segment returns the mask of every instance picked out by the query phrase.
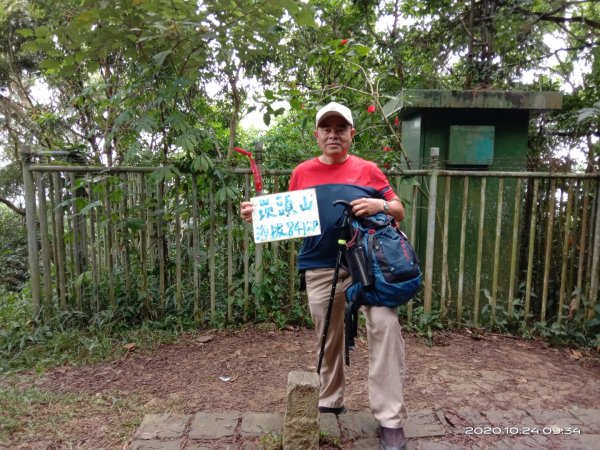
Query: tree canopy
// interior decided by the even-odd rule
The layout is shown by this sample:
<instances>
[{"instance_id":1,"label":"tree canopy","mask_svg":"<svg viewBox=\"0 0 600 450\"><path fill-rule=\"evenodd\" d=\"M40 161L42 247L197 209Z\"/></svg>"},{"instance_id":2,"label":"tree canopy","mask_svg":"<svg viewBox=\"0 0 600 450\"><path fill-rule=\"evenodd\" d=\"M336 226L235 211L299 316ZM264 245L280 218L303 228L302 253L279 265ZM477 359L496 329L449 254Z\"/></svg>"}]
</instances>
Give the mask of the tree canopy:
<instances>
[{"instance_id":1,"label":"tree canopy","mask_svg":"<svg viewBox=\"0 0 600 450\"><path fill-rule=\"evenodd\" d=\"M595 1L533 0L437 0L425 2L410 0L280 0L276 2L211 0L199 2L180 0L0 0L0 140L5 160L17 162L19 146L26 144L71 151L90 163L117 165L177 164L196 170L209 170L214 161L231 161L233 146L248 145L257 137L238 128L241 117L258 107L270 128L264 139L278 149L270 154L271 165L292 166L314 149L310 140L315 108L331 99L347 102L356 113L358 151L381 162L401 160L395 151L400 151L399 129L392 118L383 118L382 105L400 90L412 88L457 89L559 90L566 95L562 112L543 116L532 122L532 154L550 156L561 168L574 169L574 162L556 150L575 149L586 154L586 170L598 170L600 58L600 5ZM0 180L16 178L5 173L19 167L6 167ZM290 104L289 110L274 105Z\"/></svg>"}]
</instances>

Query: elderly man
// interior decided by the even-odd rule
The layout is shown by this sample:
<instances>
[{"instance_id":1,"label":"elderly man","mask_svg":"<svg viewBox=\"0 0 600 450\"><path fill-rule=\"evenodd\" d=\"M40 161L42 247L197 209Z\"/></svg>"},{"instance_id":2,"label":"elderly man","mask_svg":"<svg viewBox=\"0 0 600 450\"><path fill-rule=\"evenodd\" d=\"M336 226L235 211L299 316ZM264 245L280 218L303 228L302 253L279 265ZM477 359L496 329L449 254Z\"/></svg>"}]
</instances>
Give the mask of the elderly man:
<instances>
[{"instance_id":1,"label":"elderly man","mask_svg":"<svg viewBox=\"0 0 600 450\"><path fill-rule=\"evenodd\" d=\"M289 190L316 189L322 231L320 235L305 238L298 257L298 268L304 275L309 306L318 337L317 350L321 348L321 340L330 297L338 248L338 230L336 225L342 213L332 206L333 200L344 200L351 203L353 214L358 217L384 212L400 222L404 217L403 205L392 189L386 177L374 162L367 161L349 153L355 133L352 114L346 106L332 101L317 112L314 134L322 154L298 165L292 173ZM396 308L364 306L360 308L366 319L369 353L369 370L368 387L371 410L381 427L381 450L405 449L406 444L403 427L407 414L403 396L405 365L404 344ZM345 292L352 282L348 273L342 270L338 279L320 377L319 412L339 415L347 411L344 405L344 390L345 382L343 361ZM244 220L251 222L253 206L251 202L241 202L241 215Z\"/></svg>"}]
</instances>

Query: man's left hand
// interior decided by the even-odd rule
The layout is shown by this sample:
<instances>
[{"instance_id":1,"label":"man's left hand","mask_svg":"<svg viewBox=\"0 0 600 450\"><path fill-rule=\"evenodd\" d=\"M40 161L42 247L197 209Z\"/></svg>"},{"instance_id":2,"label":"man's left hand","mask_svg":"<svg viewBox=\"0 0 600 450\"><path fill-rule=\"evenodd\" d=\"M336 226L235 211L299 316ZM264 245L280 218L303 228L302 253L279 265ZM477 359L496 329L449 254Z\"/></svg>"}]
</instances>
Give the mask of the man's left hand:
<instances>
[{"instance_id":1,"label":"man's left hand","mask_svg":"<svg viewBox=\"0 0 600 450\"><path fill-rule=\"evenodd\" d=\"M349 203L353 206L352 210L353 214L357 217L367 217L384 211L384 200L375 198L361 198L355 200Z\"/></svg>"}]
</instances>

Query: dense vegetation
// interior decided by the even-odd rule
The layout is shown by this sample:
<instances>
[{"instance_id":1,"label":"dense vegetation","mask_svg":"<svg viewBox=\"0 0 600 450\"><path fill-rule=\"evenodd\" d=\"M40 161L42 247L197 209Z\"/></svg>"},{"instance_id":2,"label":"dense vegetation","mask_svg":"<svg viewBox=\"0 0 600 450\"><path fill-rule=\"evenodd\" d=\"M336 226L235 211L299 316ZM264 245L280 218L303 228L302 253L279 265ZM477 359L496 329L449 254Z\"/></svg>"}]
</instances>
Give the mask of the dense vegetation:
<instances>
[{"instance_id":1,"label":"dense vegetation","mask_svg":"<svg viewBox=\"0 0 600 450\"><path fill-rule=\"evenodd\" d=\"M124 336L133 319L124 309L100 316L69 311L42 326L31 320L31 307L28 303L25 238L19 152L25 144L41 150L69 150L71 163L173 167L181 173L215 173L224 168L246 163L233 152L234 146L250 147L259 139L265 144L264 167L289 169L316 150L311 138L313 117L318 106L329 100L344 100L357 112L356 152L394 169L402 163L399 129L393 117L383 117L382 104L405 88L561 91L564 95L563 111L532 118L529 169L598 171L600 158L600 4L594 1L534 0L431 1L317 0L240 1L134 0L0 0L0 156L4 164L0 171L0 357L22 354L32 345L62 338L76 328L84 331L89 352L102 347L110 354L111 344L103 340L106 332ZM194 321L179 313L144 323L142 327L172 330L195 326ZM259 112L268 131L239 124L251 112ZM221 203L239 200L239 191L226 188L216 200ZM297 307L277 321L300 320L303 308ZM274 289L280 285L277 273L266 279ZM56 355L66 348L53 341ZM423 327L429 327L432 319L426 318Z\"/></svg>"}]
</instances>

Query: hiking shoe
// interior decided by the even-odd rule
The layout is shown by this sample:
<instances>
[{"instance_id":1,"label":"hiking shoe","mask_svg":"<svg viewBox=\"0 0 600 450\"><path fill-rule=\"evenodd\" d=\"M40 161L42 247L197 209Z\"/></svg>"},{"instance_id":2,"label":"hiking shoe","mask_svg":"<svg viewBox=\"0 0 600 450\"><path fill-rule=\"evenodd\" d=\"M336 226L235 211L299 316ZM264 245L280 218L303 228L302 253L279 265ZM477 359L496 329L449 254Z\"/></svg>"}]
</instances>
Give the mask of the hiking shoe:
<instances>
[{"instance_id":1,"label":"hiking shoe","mask_svg":"<svg viewBox=\"0 0 600 450\"><path fill-rule=\"evenodd\" d=\"M319 406L318 411L319 409L319 412L324 414L327 413L331 413L336 415L337 416L343 414L347 412L347 408L345 406L337 407L329 407Z\"/></svg>"},{"instance_id":2,"label":"hiking shoe","mask_svg":"<svg viewBox=\"0 0 600 450\"><path fill-rule=\"evenodd\" d=\"M403 428L394 428L380 427L380 450L405 450L407 441L404 433Z\"/></svg>"}]
</instances>

